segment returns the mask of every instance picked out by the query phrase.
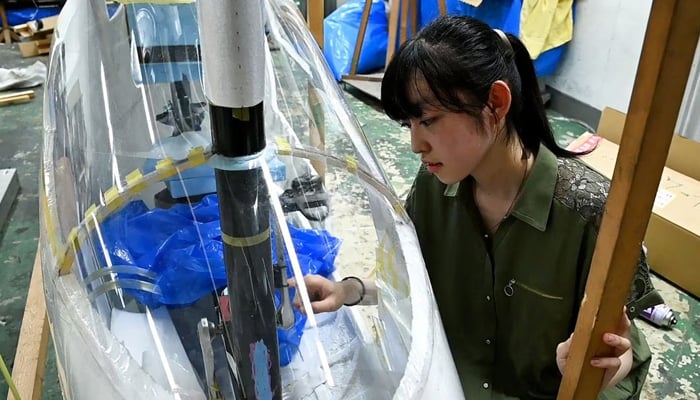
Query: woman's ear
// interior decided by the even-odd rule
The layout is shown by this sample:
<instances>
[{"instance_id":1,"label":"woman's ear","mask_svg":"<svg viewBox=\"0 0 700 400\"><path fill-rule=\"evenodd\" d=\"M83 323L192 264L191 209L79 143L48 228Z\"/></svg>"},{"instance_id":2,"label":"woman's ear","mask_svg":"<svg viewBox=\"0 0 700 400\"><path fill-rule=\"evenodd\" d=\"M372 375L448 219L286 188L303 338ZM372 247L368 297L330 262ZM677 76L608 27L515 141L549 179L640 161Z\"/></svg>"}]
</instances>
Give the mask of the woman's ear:
<instances>
[{"instance_id":1,"label":"woman's ear","mask_svg":"<svg viewBox=\"0 0 700 400\"><path fill-rule=\"evenodd\" d=\"M501 80L493 82L489 95L488 104L496 118L497 122L504 121L510 109L512 98L510 88L507 83Z\"/></svg>"}]
</instances>

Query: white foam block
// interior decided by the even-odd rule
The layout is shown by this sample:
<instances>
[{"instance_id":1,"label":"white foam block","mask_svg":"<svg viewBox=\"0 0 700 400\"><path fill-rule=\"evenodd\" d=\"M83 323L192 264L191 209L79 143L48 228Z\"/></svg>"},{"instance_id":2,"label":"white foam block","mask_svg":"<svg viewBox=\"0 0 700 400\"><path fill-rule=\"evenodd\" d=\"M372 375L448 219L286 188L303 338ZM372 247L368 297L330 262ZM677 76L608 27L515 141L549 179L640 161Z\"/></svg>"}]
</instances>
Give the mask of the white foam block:
<instances>
[{"instance_id":1,"label":"white foam block","mask_svg":"<svg viewBox=\"0 0 700 400\"><path fill-rule=\"evenodd\" d=\"M0 169L0 230L5 225L5 221L8 215L15 198L16 198L19 188L19 181L17 176L16 169Z\"/></svg>"}]
</instances>

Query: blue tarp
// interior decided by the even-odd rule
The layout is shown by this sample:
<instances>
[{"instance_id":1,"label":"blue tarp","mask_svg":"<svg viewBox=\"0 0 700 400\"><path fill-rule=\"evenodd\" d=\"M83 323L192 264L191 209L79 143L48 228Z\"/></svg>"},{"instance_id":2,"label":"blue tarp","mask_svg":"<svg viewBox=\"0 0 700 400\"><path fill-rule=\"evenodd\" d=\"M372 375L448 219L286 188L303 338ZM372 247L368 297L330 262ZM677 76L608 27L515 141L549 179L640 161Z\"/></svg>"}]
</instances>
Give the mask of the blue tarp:
<instances>
[{"instance_id":1,"label":"blue tarp","mask_svg":"<svg viewBox=\"0 0 700 400\"><path fill-rule=\"evenodd\" d=\"M484 2L477 8L457 0L446 0L448 15L464 15L473 17L483 21L493 27L518 36L520 31L520 14L522 7L522 0L489 0ZM554 73L561 60L567 44L542 53L534 62L537 75L543 77ZM420 0L420 5L418 19L421 28L431 21L438 17L439 13L436 0Z\"/></svg>"},{"instance_id":2,"label":"blue tarp","mask_svg":"<svg viewBox=\"0 0 700 400\"><path fill-rule=\"evenodd\" d=\"M216 195L210 195L191 207L180 203L169 209L150 209L141 201L134 201L110 216L100 226L100 243L106 249L111 265L121 265L136 266L155 274L155 280L132 274L118 274L115 280L135 279L155 284L161 293L154 293L132 289L124 290L142 303L154 307L165 305L172 307L187 306L227 285L220 226L218 200ZM334 262L340 247L340 241L326 231L301 229L288 225L301 268L304 274L318 274L329 278L334 270ZM294 308L295 318L294 328L288 330L278 329L281 362L284 366L290 362L299 345L307 317ZM102 265L107 265L102 249L98 249L97 253ZM290 260L287 256L288 276L293 276ZM275 247L272 246L272 260L276 260ZM274 300L279 304L280 300L277 292ZM290 296L294 298L294 290L290 288ZM273 231L272 244L275 239Z\"/></svg>"},{"instance_id":3,"label":"blue tarp","mask_svg":"<svg viewBox=\"0 0 700 400\"><path fill-rule=\"evenodd\" d=\"M57 6L53 6L51 7L37 7L17 9L7 9L6 12L9 26L13 26L23 24L32 21L57 15L58 15L61 9ZM0 27L2 24L0 20Z\"/></svg>"},{"instance_id":4,"label":"blue tarp","mask_svg":"<svg viewBox=\"0 0 700 400\"><path fill-rule=\"evenodd\" d=\"M339 7L324 20L324 56L336 80L340 80L342 76L350 73L353 55L358 36L365 0L350 0ZM388 39L388 27L384 0L373 0L358 64L357 73L365 73L372 72L384 66Z\"/></svg>"},{"instance_id":5,"label":"blue tarp","mask_svg":"<svg viewBox=\"0 0 700 400\"><path fill-rule=\"evenodd\" d=\"M324 52L327 60L336 78L340 79L341 75L349 72L360 23L363 1L351 0L326 18L324 25L325 29ZM474 7L458 0L446 0L447 14L452 15L466 15L479 19L493 27L518 36L520 31L520 12L522 8L522 0L491 0L483 2L479 7ZM380 15L380 8L383 13L385 8L377 4L373 3L358 69L359 73L371 72L384 66L386 54L388 24L384 15ZM543 77L554 73L562 58L567 45L563 45L542 53L534 62L537 75ZM417 20L420 29L439 16L437 0L419 0Z\"/></svg>"}]
</instances>

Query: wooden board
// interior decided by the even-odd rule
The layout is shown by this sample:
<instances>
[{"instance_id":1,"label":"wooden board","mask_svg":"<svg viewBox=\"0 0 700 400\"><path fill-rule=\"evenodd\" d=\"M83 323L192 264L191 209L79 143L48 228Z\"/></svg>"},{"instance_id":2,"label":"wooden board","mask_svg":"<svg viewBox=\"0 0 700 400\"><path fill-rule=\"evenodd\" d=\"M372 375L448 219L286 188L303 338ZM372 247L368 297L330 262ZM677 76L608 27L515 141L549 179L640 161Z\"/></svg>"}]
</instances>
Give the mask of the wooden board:
<instances>
[{"instance_id":1,"label":"wooden board","mask_svg":"<svg viewBox=\"0 0 700 400\"><path fill-rule=\"evenodd\" d=\"M370 74L364 75L357 75L352 77L348 76L344 77L343 82L373 97L379 101L381 97L381 77L383 76L383 72L381 73Z\"/></svg>"},{"instance_id":2,"label":"wooden board","mask_svg":"<svg viewBox=\"0 0 700 400\"><path fill-rule=\"evenodd\" d=\"M40 399L42 390L50 332L43 289L41 262L40 254L37 252L27 297L27 301L21 327L12 374L12 378L22 400L31 400ZM8 393L7 400L16 400L12 394Z\"/></svg>"},{"instance_id":3,"label":"wooden board","mask_svg":"<svg viewBox=\"0 0 700 400\"><path fill-rule=\"evenodd\" d=\"M603 333L616 331L635 270L636 264L671 141L700 31L700 3L696 0L658 0L653 3L631 101L629 115L624 128L609 195L592 262L584 300L578 318L569 357L558 396L562 400L597 399L604 372L589 365L592 357L611 355L611 349L601 341Z\"/></svg>"},{"instance_id":4,"label":"wooden board","mask_svg":"<svg viewBox=\"0 0 700 400\"><path fill-rule=\"evenodd\" d=\"M324 0L308 0L307 5L307 23L311 32L315 38L320 48L323 48L324 42L324 29L323 25L325 8Z\"/></svg>"},{"instance_id":5,"label":"wooden board","mask_svg":"<svg viewBox=\"0 0 700 400\"><path fill-rule=\"evenodd\" d=\"M26 91L16 92L4 94L0 94L0 107L5 105L22 103L27 102L34 98L35 94L33 90L28 90Z\"/></svg>"},{"instance_id":6,"label":"wooden board","mask_svg":"<svg viewBox=\"0 0 700 400\"><path fill-rule=\"evenodd\" d=\"M8 46L12 43L12 39L10 34L10 30L6 14L6 12L3 0L0 0L0 22L3 24L0 28L4 36L5 42Z\"/></svg>"}]
</instances>

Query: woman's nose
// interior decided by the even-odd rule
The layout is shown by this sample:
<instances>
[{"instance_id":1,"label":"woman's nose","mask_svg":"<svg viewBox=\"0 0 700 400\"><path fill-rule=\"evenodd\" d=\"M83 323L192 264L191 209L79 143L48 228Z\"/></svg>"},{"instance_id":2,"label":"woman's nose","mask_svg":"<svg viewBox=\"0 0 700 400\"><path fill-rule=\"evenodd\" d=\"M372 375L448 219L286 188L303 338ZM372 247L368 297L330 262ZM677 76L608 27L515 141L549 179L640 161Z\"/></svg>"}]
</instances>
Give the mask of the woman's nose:
<instances>
[{"instance_id":1,"label":"woman's nose","mask_svg":"<svg viewBox=\"0 0 700 400\"><path fill-rule=\"evenodd\" d=\"M412 152L418 154L427 153L430 148L429 143L423 139L421 134L417 128L411 127L411 146Z\"/></svg>"}]
</instances>

